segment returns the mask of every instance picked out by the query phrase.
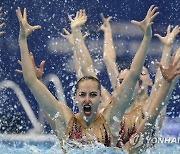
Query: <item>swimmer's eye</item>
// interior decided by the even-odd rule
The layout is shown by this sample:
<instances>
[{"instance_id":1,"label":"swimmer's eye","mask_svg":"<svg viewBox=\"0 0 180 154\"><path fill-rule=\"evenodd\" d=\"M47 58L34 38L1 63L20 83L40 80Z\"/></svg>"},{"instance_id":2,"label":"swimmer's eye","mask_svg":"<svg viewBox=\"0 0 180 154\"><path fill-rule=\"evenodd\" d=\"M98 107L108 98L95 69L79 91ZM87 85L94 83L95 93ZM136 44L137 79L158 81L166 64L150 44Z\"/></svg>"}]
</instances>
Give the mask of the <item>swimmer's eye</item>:
<instances>
[{"instance_id":1,"label":"swimmer's eye","mask_svg":"<svg viewBox=\"0 0 180 154\"><path fill-rule=\"evenodd\" d=\"M90 97L96 97L97 96L97 92L91 92L90 95Z\"/></svg>"},{"instance_id":2,"label":"swimmer's eye","mask_svg":"<svg viewBox=\"0 0 180 154\"><path fill-rule=\"evenodd\" d=\"M81 97L85 97L86 95L86 93L82 92L80 92L79 95Z\"/></svg>"},{"instance_id":3,"label":"swimmer's eye","mask_svg":"<svg viewBox=\"0 0 180 154\"><path fill-rule=\"evenodd\" d=\"M141 75L146 75L146 73L145 72L141 72Z\"/></svg>"}]
</instances>

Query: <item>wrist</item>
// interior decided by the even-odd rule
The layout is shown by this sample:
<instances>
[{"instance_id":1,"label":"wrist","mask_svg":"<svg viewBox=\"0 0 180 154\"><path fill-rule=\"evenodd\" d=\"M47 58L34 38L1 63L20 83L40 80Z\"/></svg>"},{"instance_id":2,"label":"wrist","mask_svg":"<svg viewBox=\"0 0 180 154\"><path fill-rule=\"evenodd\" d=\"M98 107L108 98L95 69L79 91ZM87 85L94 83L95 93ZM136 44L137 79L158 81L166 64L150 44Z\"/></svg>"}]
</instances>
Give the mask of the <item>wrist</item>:
<instances>
[{"instance_id":1,"label":"wrist","mask_svg":"<svg viewBox=\"0 0 180 154\"><path fill-rule=\"evenodd\" d=\"M71 28L72 32L76 33L81 32L81 27L79 26L72 26Z\"/></svg>"},{"instance_id":2,"label":"wrist","mask_svg":"<svg viewBox=\"0 0 180 154\"><path fill-rule=\"evenodd\" d=\"M25 35L21 34L19 34L19 40L26 40L27 38Z\"/></svg>"}]
</instances>

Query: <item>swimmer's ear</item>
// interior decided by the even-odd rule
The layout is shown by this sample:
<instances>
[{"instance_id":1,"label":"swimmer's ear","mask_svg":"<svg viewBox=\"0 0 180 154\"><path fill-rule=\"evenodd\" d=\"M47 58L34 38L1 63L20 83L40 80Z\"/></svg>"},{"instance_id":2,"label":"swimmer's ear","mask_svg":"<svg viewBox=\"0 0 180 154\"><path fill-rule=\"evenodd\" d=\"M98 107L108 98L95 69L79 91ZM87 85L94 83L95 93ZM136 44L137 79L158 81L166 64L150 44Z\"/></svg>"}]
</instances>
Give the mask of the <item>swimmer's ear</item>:
<instances>
[{"instance_id":1,"label":"swimmer's ear","mask_svg":"<svg viewBox=\"0 0 180 154\"><path fill-rule=\"evenodd\" d=\"M74 99L77 103L77 94L75 93L74 95Z\"/></svg>"}]
</instances>

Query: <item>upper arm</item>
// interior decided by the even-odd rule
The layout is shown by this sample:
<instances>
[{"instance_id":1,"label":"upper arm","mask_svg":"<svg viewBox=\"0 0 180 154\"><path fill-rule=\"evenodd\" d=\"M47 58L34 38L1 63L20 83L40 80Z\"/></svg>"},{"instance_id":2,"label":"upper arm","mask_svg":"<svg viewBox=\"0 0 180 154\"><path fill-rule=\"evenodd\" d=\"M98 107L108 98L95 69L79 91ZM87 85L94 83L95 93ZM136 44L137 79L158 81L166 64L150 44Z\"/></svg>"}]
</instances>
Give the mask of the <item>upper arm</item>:
<instances>
[{"instance_id":1,"label":"upper arm","mask_svg":"<svg viewBox=\"0 0 180 154\"><path fill-rule=\"evenodd\" d=\"M72 111L64 104L59 102L58 101L50 92L43 83L42 83L37 79L35 79L33 83L29 84L28 85L28 86L33 94L38 103L43 110L45 112L49 115L51 119L60 118L62 122L63 121L66 126L73 115Z\"/></svg>"},{"instance_id":2,"label":"upper arm","mask_svg":"<svg viewBox=\"0 0 180 154\"><path fill-rule=\"evenodd\" d=\"M113 92L112 101L106 108L104 111L104 115L106 119L109 123L111 125L117 125L117 126L119 130L119 125L126 110L129 106L132 100L134 88L136 84L137 80L135 79L131 73L129 73L123 81L121 85L117 85L116 89L117 90Z\"/></svg>"}]
</instances>

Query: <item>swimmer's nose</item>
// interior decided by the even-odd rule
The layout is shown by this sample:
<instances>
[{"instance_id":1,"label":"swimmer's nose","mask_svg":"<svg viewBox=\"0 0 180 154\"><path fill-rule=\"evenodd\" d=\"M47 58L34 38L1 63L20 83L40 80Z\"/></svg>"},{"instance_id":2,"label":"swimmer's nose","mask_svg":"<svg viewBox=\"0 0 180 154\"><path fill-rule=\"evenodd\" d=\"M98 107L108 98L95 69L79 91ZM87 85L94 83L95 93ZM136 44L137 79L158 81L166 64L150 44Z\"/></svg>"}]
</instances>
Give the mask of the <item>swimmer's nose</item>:
<instances>
[{"instance_id":1,"label":"swimmer's nose","mask_svg":"<svg viewBox=\"0 0 180 154\"><path fill-rule=\"evenodd\" d=\"M90 96L88 95L87 95L84 102L86 104L90 104L91 102Z\"/></svg>"}]
</instances>

